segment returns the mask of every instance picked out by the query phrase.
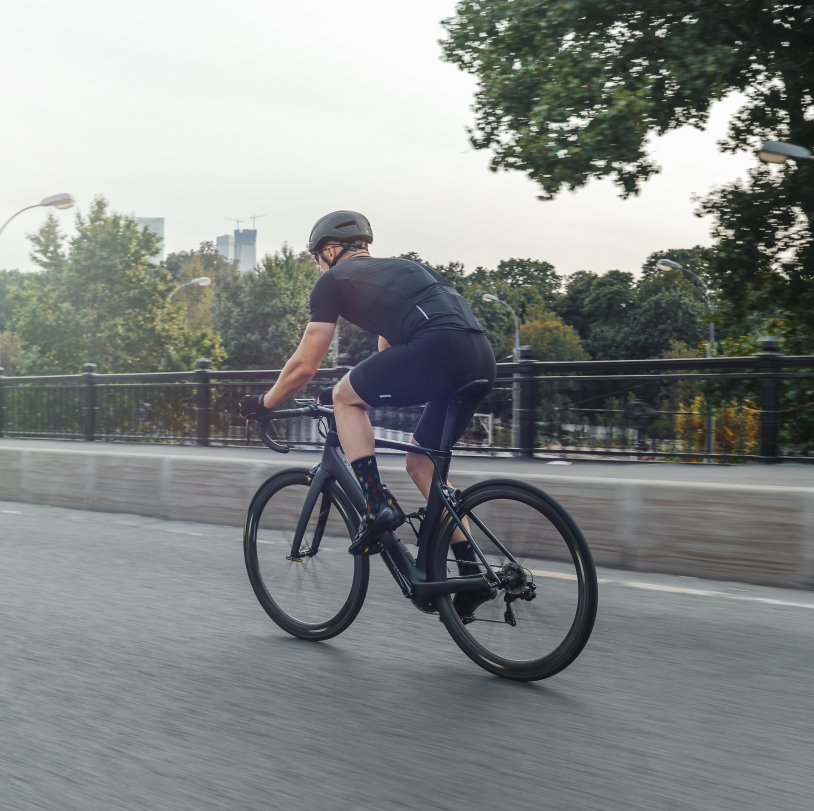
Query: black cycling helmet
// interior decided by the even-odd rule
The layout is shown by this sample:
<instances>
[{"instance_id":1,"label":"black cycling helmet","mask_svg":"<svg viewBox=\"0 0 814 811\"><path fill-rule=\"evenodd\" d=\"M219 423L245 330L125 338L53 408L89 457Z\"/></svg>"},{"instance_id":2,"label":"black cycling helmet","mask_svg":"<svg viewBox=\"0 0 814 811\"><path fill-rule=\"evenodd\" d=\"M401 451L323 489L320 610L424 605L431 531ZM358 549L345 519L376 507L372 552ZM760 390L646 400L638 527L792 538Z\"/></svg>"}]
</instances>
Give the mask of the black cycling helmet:
<instances>
[{"instance_id":1,"label":"black cycling helmet","mask_svg":"<svg viewBox=\"0 0 814 811\"><path fill-rule=\"evenodd\" d=\"M369 243L373 242L372 228L367 218L358 212L350 211L335 211L323 217L313 226L308 245L308 252L316 255L328 242L335 241L341 244L356 243L362 241Z\"/></svg>"}]
</instances>

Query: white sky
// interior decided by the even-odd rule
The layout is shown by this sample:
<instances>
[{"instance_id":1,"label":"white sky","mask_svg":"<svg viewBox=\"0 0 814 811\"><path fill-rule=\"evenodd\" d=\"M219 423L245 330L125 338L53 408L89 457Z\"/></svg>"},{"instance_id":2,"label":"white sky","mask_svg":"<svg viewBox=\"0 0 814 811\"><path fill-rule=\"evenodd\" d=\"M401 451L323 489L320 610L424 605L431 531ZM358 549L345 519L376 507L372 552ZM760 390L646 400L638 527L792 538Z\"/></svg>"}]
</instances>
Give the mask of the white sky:
<instances>
[{"instance_id":1,"label":"white sky","mask_svg":"<svg viewBox=\"0 0 814 811\"><path fill-rule=\"evenodd\" d=\"M755 158L720 154L715 147L734 104L720 103L705 134L685 129L658 140L653 150L663 170L637 199L621 202L610 183L597 183L548 203L537 201L535 186L521 174L488 172L488 153L470 150L465 128L471 123L475 80L440 59L441 20L454 12L454 0L416 0L398 4L373 0L286 2L279 0L143 0L137 4L95 0L30 0L6 4L0 38L0 108L3 112L3 182L0 186L0 222L23 206L63 190L74 194L84 212L95 194L104 193L115 210L166 218L167 251L190 249L235 227L226 218L265 214L258 222L258 255L278 249L284 242L302 248L315 219L334 209L362 210L372 221L377 256L414 250L431 262L463 261L467 267L494 267L501 258L529 257L551 261L560 273L617 268L636 272L651 251L709 243L709 222L694 217L691 197L742 174ZM44 209L33 209L14 220L0 237L0 268L32 269L26 237L45 217ZM69 229L73 211L58 215Z\"/></svg>"}]
</instances>

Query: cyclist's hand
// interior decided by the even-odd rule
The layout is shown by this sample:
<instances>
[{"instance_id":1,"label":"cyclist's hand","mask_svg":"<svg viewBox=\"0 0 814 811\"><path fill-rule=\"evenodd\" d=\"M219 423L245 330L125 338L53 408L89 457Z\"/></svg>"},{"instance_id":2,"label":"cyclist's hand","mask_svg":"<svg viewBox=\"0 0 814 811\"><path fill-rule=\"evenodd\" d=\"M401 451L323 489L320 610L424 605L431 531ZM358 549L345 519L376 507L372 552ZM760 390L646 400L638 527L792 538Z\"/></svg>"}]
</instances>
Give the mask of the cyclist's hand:
<instances>
[{"instance_id":1,"label":"cyclist's hand","mask_svg":"<svg viewBox=\"0 0 814 811\"><path fill-rule=\"evenodd\" d=\"M239 414L243 417L249 419L259 419L272 411L263 405L264 395L246 395L241 398L239 405Z\"/></svg>"},{"instance_id":2,"label":"cyclist's hand","mask_svg":"<svg viewBox=\"0 0 814 811\"><path fill-rule=\"evenodd\" d=\"M333 403L332 397L333 389L332 387L324 390L318 395L317 402L323 405L332 405Z\"/></svg>"}]
</instances>

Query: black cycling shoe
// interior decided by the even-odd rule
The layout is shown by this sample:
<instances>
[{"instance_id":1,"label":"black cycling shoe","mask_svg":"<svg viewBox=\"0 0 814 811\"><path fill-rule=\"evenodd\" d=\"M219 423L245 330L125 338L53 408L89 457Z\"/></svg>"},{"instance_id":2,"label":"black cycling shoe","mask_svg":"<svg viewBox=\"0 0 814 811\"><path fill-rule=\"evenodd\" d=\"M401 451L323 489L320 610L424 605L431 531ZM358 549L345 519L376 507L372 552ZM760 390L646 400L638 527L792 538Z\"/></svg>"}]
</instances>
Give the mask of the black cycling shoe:
<instances>
[{"instance_id":1,"label":"black cycling shoe","mask_svg":"<svg viewBox=\"0 0 814 811\"><path fill-rule=\"evenodd\" d=\"M395 500L391 498L391 503L383 505L375 516L368 515L361 523L354 539L348 550L351 555L374 554L380 550L379 540L384 533L395 529L405 522L405 515Z\"/></svg>"},{"instance_id":2,"label":"black cycling shoe","mask_svg":"<svg viewBox=\"0 0 814 811\"><path fill-rule=\"evenodd\" d=\"M464 625L475 621L474 612L483 604L494 599L498 592L497 588L486 588L482 590L469 592L460 592L454 595L453 600L453 607Z\"/></svg>"}]
</instances>

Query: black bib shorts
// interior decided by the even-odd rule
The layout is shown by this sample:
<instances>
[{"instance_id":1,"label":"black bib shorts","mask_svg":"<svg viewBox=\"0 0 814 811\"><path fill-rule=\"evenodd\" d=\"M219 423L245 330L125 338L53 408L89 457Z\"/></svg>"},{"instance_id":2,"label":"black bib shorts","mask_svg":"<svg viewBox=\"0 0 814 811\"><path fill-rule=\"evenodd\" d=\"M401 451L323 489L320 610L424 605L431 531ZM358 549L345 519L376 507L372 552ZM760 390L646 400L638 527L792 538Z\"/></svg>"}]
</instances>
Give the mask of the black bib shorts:
<instances>
[{"instance_id":1,"label":"black bib shorts","mask_svg":"<svg viewBox=\"0 0 814 811\"><path fill-rule=\"evenodd\" d=\"M456 329L422 330L407 343L397 344L364 360L350 372L350 381L355 391L367 405L374 407L388 406L399 407L427 404L414 434L415 440L424 447L439 449L446 415L448 396L463 385L479 379L487 379L493 386L496 375L496 360L485 333ZM454 442L462 436L482 399L483 395L461 402L453 434Z\"/></svg>"}]
</instances>

